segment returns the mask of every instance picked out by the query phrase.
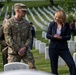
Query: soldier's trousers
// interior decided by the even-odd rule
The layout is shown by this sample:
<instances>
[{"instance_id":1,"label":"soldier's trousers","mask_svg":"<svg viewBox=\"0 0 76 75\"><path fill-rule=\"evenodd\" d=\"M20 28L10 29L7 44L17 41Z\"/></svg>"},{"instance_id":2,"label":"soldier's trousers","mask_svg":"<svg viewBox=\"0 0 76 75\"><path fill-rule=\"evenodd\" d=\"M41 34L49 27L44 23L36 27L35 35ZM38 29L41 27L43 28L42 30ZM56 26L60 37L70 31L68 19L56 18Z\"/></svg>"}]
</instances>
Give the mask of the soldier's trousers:
<instances>
[{"instance_id":1,"label":"soldier's trousers","mask_svg":"<svg viewBox=\"0 0 76 75\"><path fill-rule=\"evenodd\" d=\"M5 53L2 53L3 62L3 66L4 65L8 63L7 57L8 59L8 52L6 50Z\"/></svg>"},{"instance_id":2,"label":"soldier's trousers","mask_svg":"<svg viewBox=\"0 0 76 75\"><path fill-rule=\"evenodd\" d=\"M3 66L8 63L7 56L8 58L8 51L7 50L4 52L2 52L2 50L6 47L2 45L1 46L2 57L3 61Z\"/></svg>"},{"instance_id":3,"label":"soldier's trousers","mask_svg":"<svg viewBox=\"0 0 76 75\"><path fill-rule=\"evenodd\" d=\"M17 54L8 54L8 63L13 62L20 62L21 60L21 58L24 62L25 63L29 65L29 69L36 69L35 64L34 66L35 61L33 55L30 51L26 51L26 54L22 57Z\"/></svg>"}]
</instances>

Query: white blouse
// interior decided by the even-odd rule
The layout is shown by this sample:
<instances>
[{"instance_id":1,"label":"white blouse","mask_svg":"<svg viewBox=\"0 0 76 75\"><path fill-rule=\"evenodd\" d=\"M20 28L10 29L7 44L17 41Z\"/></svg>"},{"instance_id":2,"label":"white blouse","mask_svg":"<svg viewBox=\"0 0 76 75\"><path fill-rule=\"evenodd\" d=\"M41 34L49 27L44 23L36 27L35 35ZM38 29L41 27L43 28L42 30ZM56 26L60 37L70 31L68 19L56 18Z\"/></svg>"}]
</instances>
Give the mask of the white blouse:
<instances>
[{"instance_id":1,"label":"white blouse","mask_svg":"<svg viewBox=\"0 0 76 75\"><path fill-rule=\"evenodd\" d=\"M61 33L61 27L59 30L57 27L57 30L56 34L60 35Z\"/></svg>"}]
</instances>

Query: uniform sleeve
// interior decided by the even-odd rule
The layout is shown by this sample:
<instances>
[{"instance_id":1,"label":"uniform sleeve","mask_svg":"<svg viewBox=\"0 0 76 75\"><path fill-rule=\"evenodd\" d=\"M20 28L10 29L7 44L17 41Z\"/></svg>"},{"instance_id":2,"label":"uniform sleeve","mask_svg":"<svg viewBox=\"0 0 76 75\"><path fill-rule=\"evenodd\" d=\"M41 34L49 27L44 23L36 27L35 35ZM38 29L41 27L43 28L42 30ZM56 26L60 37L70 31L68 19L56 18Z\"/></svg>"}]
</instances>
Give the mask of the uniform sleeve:
<instances>
[{"instance_id":1,"label":"uniform sleeve","mask_svg":"<svg viewBox=\"0 0 76 75\"><path fill-rule=\"evenodd\" d=\"M26 47L28 48L31 43L32 39L32 35L31 32L30 27L29 25L28 32L28 36L26 41L25 46Z\"/></svg>"},{"instance_id":2,"label":"uniform sleeve","mask_svg":"<svg viewBox=\"0 0 76 75\"><path fill-rule=\"evenodd\" d=\"M5 40L6 44L14 50L18 51L19 47L18 48L17 44L15 44L12 38L11 27L10 23L8 22L10 21L7 21L4 26L4 32Z\"/></svg>"}]
</instances>

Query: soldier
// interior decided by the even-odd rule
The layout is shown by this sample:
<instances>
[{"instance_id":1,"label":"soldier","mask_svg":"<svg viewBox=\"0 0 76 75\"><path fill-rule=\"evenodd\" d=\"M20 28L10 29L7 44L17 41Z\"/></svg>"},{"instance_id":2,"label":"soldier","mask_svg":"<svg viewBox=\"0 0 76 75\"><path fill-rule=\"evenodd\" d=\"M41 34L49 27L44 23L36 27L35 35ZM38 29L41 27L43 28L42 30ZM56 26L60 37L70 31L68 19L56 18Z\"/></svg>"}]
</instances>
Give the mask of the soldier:
<instances>
[{"instance_id":1,"label":"soldier","mask_svg":"<svg viewBox=\"0 0 76 75\"><path fill-rule=\"evenodd\" d=\"M28 64L30 69L36 69L34 63L35 63L33 55L28 49L29 46L31 42L32 35L31 34L30 28L30 24L26 19L25 21L25 17L24 19L27 10L25 5L22 3L16 3L14 6L15 16L14 16L8 20L6 24L4 26L4 30L5 40L8 47L8 63L13 62L20 62L21 60L21 58L24 62L24 63Z\"/></svg>"},{"instance_id":2,"label":"soldier","mask_svg":"<svg viewBox=\"0 0 76 75\"><path fill-rule=\"evenodd\" d=\"M50 1L51 6L54 6L54 2L55 1L51 0Z\"/></svg>"},{"instance_id":3,"label":"soldier","mask_svg":"<svg viewBox=\"0 0 76 75\"><path fill-rule=\"evenodd\" d=\"M2 54L3 64L4 65L8 63L7 59L8 55L8 53L6 49L7 49L7 46L5 42L3 30L3 26L1 24L0 31L0 38L1 50ZM6 21L10 19L10 15L7 15L4 21L4 25L6 22Z\"/></svg>"},{"instance_id":4,"label":"soldier","mask_svg":"<svg viewBox=\"0 0 76 75\"><path fill-rule=\"evenodd\" d=\"M6 46L6 44L4 39L3 28L1 24L0 29L0 42L2 55L3 63L3 67L7 62L7 51L3 51L3 50Z\"/></svg>"},{"instance_id":5,"label":"soldier","mask_svg":"<svg viewBox=\"0 0 76 75\"><path fill-rule=\"evenodd\" d=\"M32 22L30 22L30 28L32 35L31 47L31 51L33 47L33 41L35 37L35 29Z\"/></svg>"}]
</instances>

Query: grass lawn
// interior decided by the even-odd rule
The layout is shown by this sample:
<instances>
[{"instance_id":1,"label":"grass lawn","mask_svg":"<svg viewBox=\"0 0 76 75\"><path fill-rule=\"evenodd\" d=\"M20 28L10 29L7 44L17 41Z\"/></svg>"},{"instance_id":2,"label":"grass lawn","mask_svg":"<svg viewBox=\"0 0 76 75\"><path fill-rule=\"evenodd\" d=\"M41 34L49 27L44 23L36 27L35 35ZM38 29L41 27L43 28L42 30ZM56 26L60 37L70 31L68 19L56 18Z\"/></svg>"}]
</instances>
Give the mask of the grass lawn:
<instances>
[{"instance_id":1,"label":"grass lawn","mask_svg":"<svg viewBox=\"0 0 76 75\"><path fill-rule=\"evenodd\" d=\"M34 49L30 51L33 53L35 59L35 63L37 70L43 71L51 73L50 65L50 61L49 60L45 60L45 58L44 54L39 54L39 51ZM59 75L64 74L62 75L67 75L65 74L69 75L68 67L66 65L64 66L59 66L58 70L59 74ZM4 71L3 70L2 59L2 55L0 51L0 72Z\"/></svg>"},{"instance_id":2,"label":"grass lawn","mask_svg":"<svg viewBox=\"0 0 76 75\"><path fill-rule=\"evenodd\" d=\"M43 54L39 54L39 51L37 50L33 50L35 49L31 50L34 56L35 60L35 64L38 70L47 72L51 73L50 65L50 61L49 60L45 60L45 55ZM65 75L65 74L69 75L68 67L66 65L64 66L59 66L58 69L59 75L64 74Z\"/></svg>"}]
</instances>

